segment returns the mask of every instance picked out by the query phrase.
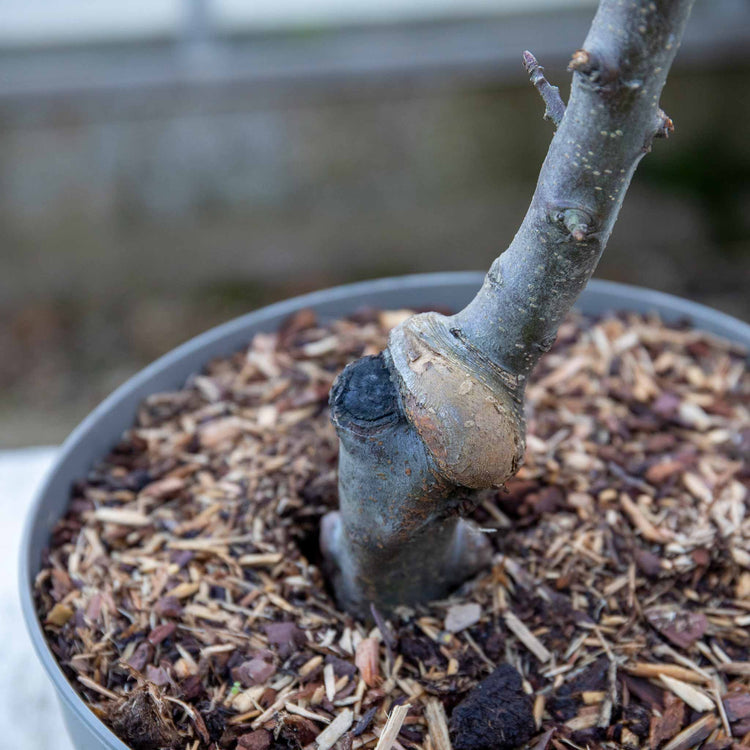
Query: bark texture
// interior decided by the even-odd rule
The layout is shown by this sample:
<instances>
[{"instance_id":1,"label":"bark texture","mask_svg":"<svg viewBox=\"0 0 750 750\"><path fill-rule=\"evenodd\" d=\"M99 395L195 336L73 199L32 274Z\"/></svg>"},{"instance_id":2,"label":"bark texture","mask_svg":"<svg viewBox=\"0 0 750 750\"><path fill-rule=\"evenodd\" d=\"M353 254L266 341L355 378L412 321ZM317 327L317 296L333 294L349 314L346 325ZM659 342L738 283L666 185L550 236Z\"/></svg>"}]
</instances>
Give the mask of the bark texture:
<instances>
[{"instance_id":1,"label":"bark texture","mask_svg":"<svg viewBox=\"0 0 750 750\"><path fill-rule=\"evenodd\" d=\"M489 561L489 546L477 530L461 518L477 503L477 490L500 486L516 472L524 453L523 397L526 379L541 355L551 347L559 326L593 272L610 235L632 175L655 137L667 136L673 123L659 108L659 99L692 6L692 0L602 0L583 47L574 53L569 68L575 73L567 108L531 53L524 53L524 64L545 102L547 115L557 127L526 217L509 247L492 265L479 292L466 308L452 317L429 313L413 316L392 331L386 352L354 363L343 372L331 393L332 417L340 438L340 511L324 519L321 542L341 605L365 617L372 602L382 610L443 596Z\"/></svg>"}]
</instances>

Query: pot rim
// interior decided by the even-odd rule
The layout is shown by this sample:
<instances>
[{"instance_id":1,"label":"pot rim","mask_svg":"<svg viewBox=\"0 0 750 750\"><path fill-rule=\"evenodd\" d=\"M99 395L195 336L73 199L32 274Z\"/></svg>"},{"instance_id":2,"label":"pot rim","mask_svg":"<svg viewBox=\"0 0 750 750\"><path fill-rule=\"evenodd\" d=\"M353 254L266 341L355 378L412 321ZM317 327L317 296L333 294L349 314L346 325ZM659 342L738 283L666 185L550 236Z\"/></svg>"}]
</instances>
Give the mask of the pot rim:
<instances>
[{"instance_id":1,"label":"pot rim","mask_svg":"<svg viewBox=\"0 0 750 750\"><path fill-rule=\"evenodd\" d=\"M43 479L27 512L20 548L19 574L20 596L25 625L35 651L63 704L81 719L103 745L114 750L130 750L87 706L68 680L50 648L37 615L33 597L33 582L38 572L39 544L34 540L36 527L42 522L49 495L63 491L58 485L63 482L67 500L70 482L60 478L69 462L87 442L96 441L96 427L102 425L124 401L134 399L140 402L147 394L160 390L154 381L159 375L182 365L184 372L195 372L221 349L223 341L231 351L233 341L241 345L242 334L249 326L258 327L307 307L333 307L346 301L353 302L352 309L362 306L362 298L389 292L428 291L460 287L470 294L481 286L485 272L464 271L406 275L346 284L290 298L250 312L204 332L168 352L121 384L78 424L62 445L54 462ZM750 325L736 318L698 303L651 289L597 279L592 279L576 304L582 303L587 313L597 314L610 310L656 311L666 320L688 319L700 330L715 334L750 348ZM109 450L112 445L108 442L93 451L89 448L86 462L89 467ZM60 515L48 513L47 523L51 525ZM321 317L333 317L336 313L331 309L331 316L321 311Z\"/></svg>"}]
</instances>

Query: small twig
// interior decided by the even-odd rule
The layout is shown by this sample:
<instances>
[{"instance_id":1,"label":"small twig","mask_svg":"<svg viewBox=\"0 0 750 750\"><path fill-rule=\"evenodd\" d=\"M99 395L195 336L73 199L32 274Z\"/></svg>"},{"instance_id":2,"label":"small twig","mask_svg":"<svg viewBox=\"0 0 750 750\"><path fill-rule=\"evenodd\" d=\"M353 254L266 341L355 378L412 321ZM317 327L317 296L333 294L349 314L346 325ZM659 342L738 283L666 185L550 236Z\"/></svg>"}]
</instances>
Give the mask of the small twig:
<instances>
[{"instance_id":1,"label":"small twig","mask_svg":"<svg viewBox=\"0 0 750 750\"><path fill-rule=\"evenodd\" d=\"M496 668L496 664L490 660L481 648L471 636L468 630L462 633L464 638L470 646L478 655L491 671Z\"/></svg>"},{"instance_id":2,"label":"small twig","mask_svg":"<svg viewBox=\"0 0 750 750\"><path fill-rule=\"evenodd\" d=\"M524 51L523 56L523 63L525 69L529 75L531 83L536 88L546 105L544 118L551 120L556 128L557 128L565 113L566 106L561 97L559 92L559 88L550 84L544 75L543 68L532 53L528 51Z\"/></svg>"},{"instance_id":3,"label":"small twig","mask_svg":"<svg viewBox=\"0 0 750 750\"><path fill-rule=\"evenodd\" d=\"M84 675L78 675L77 679L86 687L112 700L117 701L121 700L123 698L116 693L107 689L92 679Z\"/></svg>"},{"instance_id":4,"label":"small twig","mask_svg":"<svg viewBox=\"0 0 750 750\"><path fill-rule=\"evenodd\" d=\"M732 737L732 731L722 699L721 694L721 683L719 679L715 677L712 690L717 708L725 731L728 737Z\"/></svg>"}]
</instances>

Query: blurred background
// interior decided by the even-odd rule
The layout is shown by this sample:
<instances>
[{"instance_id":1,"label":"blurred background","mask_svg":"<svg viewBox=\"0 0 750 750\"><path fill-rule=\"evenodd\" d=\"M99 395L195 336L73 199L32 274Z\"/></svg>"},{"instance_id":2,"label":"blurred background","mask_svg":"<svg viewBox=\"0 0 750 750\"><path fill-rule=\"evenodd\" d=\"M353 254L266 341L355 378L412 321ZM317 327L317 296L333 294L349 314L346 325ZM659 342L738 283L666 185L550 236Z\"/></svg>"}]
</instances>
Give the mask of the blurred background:
<instances>
[{"instance_id":1,"label":"blurred background","mask_svg":"<svg viewBox=\"0 0 750 750\"><path fill-rule=\"evenodd\" d=\"M596 2L590 0L131 0L4 0L0 6L0 447L56 443L112 388L153 358L216 323L282 297L357 279L422 271L484 269L510 240L524 213L553 130L521 67L521 51L531 49L567 96L566 62L584 38ZM677 125L671 141L658 143L640 168L597 276L685 295L745 319L750 318L750 152L747 124L750 119L750 3L746 0L699 0L662 103Z\"/></svg>"}]
</instances>

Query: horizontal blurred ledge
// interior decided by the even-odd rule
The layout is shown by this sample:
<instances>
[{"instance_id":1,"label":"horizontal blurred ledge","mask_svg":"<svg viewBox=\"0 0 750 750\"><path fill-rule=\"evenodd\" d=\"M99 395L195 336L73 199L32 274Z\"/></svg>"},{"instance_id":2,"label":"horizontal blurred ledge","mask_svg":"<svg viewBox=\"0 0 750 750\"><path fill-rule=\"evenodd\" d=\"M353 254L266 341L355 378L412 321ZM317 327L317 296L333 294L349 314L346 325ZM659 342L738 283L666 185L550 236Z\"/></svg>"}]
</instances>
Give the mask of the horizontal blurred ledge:
<instances>
[{"instance_id":1,"label":"horizontal blurred ledge","mask_svg":"<svg viewBox=\"0 0 750 750\"><path fill-rule=\"evenodd\" d=\"M331 0L297 0L275 3L287 12L271 14L272 2L241 3L237 0L219 0L213 5L197 2L172 9L174 18L163 8L150 11L141 27L133 20L121 38L110 38L90 20L82 23L81 44L58 35L58 45L20 44L21 30L5 33L17 43L3 45L0 33L0 105L23 99L100 95L229 86L288 87L330 86L341 82L433 76L525 81L519 73L521 50L531 47L548 66L562 65L585 36L595 3L590 0L498 0L472 0L459 4L445 0L424 0L417 2L352 3L344 16ZM699 0L677 64L730 65L749 58L746 31L750 26L750 5L744 0Z\"/></svg>"},{"instance_id":2,"label":"horizontal blurred ledge","mask_svg":"<svg viewBox=\"0 0 750 750\"><path fill-rule=\"evenodd\" d=\"M596 0L449 0L313 0L164 0L130 0L126 3L102 0L3 0L0 28L0 48L82 45L122 41L139 42L156 39L178 39L199 29L202 34L242 34L275 31L303 32L307 30L357 25L402 23L418 21L493 16L595 6Z\"/></svg>"}]
</instances>

